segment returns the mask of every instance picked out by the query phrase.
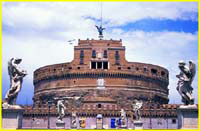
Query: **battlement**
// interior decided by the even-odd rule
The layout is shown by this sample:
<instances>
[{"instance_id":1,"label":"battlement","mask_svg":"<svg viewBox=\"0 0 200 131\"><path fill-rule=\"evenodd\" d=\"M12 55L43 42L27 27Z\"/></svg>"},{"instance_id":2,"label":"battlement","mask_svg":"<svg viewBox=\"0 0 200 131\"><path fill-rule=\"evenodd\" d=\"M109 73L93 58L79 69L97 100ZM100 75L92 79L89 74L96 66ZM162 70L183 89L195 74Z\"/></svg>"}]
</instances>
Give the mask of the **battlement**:
<instances>
[{"instance_id":1,"label":"battlement","mask_svg":"<svg viewBox=\"0 0 200 131\"><path fill-rule=\"evenodd\" d=\"M97 40L93 39L81 40L79 38L78 43L78 45L81 46L87 46L85 45L92 46L106 46L110 47L115 46L122 46L122 40L121 39L119 40L111 40L113 39L107 40Z\"/></svg>"}]
</instances>

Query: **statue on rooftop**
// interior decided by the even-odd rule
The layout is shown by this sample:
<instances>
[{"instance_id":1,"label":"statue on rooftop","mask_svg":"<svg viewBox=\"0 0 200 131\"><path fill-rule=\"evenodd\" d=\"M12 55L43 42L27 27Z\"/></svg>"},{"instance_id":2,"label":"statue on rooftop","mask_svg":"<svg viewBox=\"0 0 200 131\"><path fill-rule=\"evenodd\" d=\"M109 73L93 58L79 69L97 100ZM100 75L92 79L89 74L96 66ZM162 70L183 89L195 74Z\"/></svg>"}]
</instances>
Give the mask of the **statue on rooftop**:
<instances>
[{"instance_id":1,"label":"statue on rooftop","mask_svg":"<svg viewBox=\"0 0 200 131\"><path fill-rule=\"evenodd\" d=\"M180 70L180 73L177 75L175 76L179 79L177 85L177 89L182 98L182 102L186 105L193 105L194 103L194 99L192 95L192 93L193 89L191 85L195 75L196 71L196 66L194 62L193 61L189 61L189 67L187 67L185 62L184 61L180 61L178 66Z\"/></svg>"},{"instance_id":2,"label":"statue on rooftop","mask_svg":"<svg viewBox=\"0 0 200 131\"><path fill-rule=\"evenodd\" d=\"M103 30L104 30L106 29L101 26L99 26L95 25L99 33L99 38L102 39L103 37Z\"/></svg>"},{"instance_id":3,"label":"statue on rooftop","mask_svg":"<svg viewBox=\"0 0 200 131\"><path fill-rule=\"evenodd\" d=\"M16 100L19 92L21 91L23 79L27 74L27 72L19 67L20 62L21 64L22 59L16 58L11 58L8 63L8 73L10 77L10 88L6 94L5 99L2 106L4 108L15 107L17 108L18 106L16 104Z\"/></svg>"},{"instance_id":4,"label":"statue on rooftop","mask_svg":"<svg viewBox=\"0 0 200 131\"><path fill-rule=\"evenodd\" d=\"M140 110L143 104L142 101L134 100L132 106L135 116L137 121L141 120L141 117Z\"/></svg>"}]
</instances>

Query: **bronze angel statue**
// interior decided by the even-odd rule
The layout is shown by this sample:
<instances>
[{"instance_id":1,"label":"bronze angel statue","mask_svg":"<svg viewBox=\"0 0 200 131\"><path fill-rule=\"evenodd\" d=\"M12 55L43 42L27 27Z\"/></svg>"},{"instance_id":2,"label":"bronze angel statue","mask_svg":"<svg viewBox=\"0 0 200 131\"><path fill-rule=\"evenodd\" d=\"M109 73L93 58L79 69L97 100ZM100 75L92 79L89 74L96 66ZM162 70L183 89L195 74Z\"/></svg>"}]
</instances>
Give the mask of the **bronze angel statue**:
<instances>
[{"instance_id":1,"label":"bronze angel statue","mask_svg":"<svg viewBox=\"0 0 200 131\"><path fill-rule=\"evenodd\" d=\"M99 33L99 37L100 39L103 38L103 30L104 30L106 29L101 26L97 26L95 25Z\"/></svg>"},{"instance_id":2,"label":"bronze angel statue","mask_svg":"<svg viewBox=\"0 0 200 131\"><path fill-rule=\"evenodd\" d=\"M179 80L178 79L177 89L182 98L182 102L186 105L190 105L194 104L194 99L192 95L192 93L193 89L191 85L195 75L196 71L195 63L193 61L189 61L189 67L187 67L185 62L184 61L180 61L179 64L180 73L177 75L176 76Z\"/></svg>"}]
</instances>

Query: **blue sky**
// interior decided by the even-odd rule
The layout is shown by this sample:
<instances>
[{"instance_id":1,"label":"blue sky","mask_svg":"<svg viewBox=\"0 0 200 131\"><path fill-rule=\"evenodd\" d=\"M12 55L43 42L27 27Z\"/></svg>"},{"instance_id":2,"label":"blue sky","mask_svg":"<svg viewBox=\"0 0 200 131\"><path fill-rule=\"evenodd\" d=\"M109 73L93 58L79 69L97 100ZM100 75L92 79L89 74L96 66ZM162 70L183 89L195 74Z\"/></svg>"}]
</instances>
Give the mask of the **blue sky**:
<instances>
[{"instance_id":1,"label":"blue sky","mask_svg":"<svg viewBox=\"0 0 200 131\"><path fill-rule=\"evenodd\" d=\"M24 78L22 90L18 96L17 103L22 104L31 104L34 90L33 83L33 71L38 68L46 65L67 62L71 61L73 58L73 46L77 44L77 40L91 38L98 39L98 33L95 26L100 24L100 2L86 2L82 3L78 2L64 2L24 2L3 2L2 7L2 81L2 98L4 98L5 94L9 88L9 78L7 70L7 62L12 57L18 57L23 59L21 66L28 71L28 76ZM149 63L162 66L169 70L170 81L169 88L169 95L170 103L181 103L181 99L176 90L177 79L175 76L179 71L177 66L178 60L193 60L198 65L198 2L113 2L103 2L103 24L106 29L104 35L106 39L122 39L124 47L126 45L126 58L128 61ZM195 102L198 103L198 78L197 74L193 82ZM68 44L67 41L72 39L76 39L73 45Z\"/></svg>"}]
</instances>

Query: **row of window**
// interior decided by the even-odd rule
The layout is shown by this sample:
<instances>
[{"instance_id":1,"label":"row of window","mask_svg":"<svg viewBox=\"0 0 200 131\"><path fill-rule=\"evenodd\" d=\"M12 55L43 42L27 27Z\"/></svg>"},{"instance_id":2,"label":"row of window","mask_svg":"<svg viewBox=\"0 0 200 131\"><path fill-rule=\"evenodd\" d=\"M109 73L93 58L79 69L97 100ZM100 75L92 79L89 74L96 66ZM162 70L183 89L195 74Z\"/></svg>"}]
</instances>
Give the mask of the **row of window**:
<instances>
[{"instance_id":1,"label":"row of window","mask_svg":"<svg viewBox=\"0 0 200 131\"><path fill-rule=\"evenodd\" d=\"M92 58L96 58L96 50L92 50ZM104 50L104 52L103 57L106 58L107 58L107 50Z\"/></svg>"},{"instance_id":2,"label":"row of window","mask_svg":"<svg viewBox=\"0 0 200 131\"><path fill-rule=\"evenodd\" d=\"M168 81L160 79L155 79L153 78L140 75L128 74L119 73L121 74L104 73L91 73L79 74L73 73L71 74L54 75L43 77L41 78L43 79L38 79L34 80L34 85L36 84L40 84L38 83L46 81L51 81L61 79L71 79L88 78L92 78L90 79L96 78L94 79L99 78L118 78L129 79L145 81L150 82L156 83L160 85L162 86L160 87L166 87L168 85Z\"/></svg>"},{"instance_id":3,"label":"row of window","mask_svg":"<svg viewBox=\"0 0 200 131\"><path fill-rule=\"evenodd\" d=\"M119 56L119 51L115 51L115 63L116 65L120 65ZM82 49L80 52L80 64L84 64L84 52ZM92 58L96 58L96 50L92 50ZM107 50L104 50L103 58L107 58L108 57L107 54Z\"/></svg>"},{"instance_id":4,"label":"row of window","mask_svg":"<svg viewBox=\"0 0 200 131\"><path fill-rule=\"evenodd\" d=\"M106 61L97 61L99 62L92 61L91 64L91 69L108 69L108 62Z\"/></svg>"},{"instance_id":5,"label":"row of window","mask_svg":"<svg viewBox=\"0 0 200 131\"><path fill-rule=\"evenodd\" d=\"M91 69L108 69L109 67L108 62L106 61L91 61ZM151 69L151 73L155 75L157 75L158 71L155 69ZM164 77L165 77L166 73L163 71L161 71L161 76ZM147 68L143 68L143 72L146 73L148 72L148 69ZM135 71L139 71L139 68L138 67L134 68L137 70ZM131 67L127 67L128 70L131 70ZM72 68L73 67L69 67L67 68L71 70ZM118 67L118 70L121 70L121 67ZM52 70L55 72L56 72L56 69ZM77 69L80 69L80 67L77 67ZM36 78L38 74L35 74ZM168 73L167 76L168 78Z\"/></svg>"},{"instance_id":6,"label":"row of window","mask_svg":"<svg viewBox=\"0 0 200 131\"><path fill-rule=\"evenodd\" d=\"M108 62L106 61L101 61L95 62L97 61L92 61L91 64L91 69L108 69ZM151 69L151 73L155 75L157 75L157 70L155 69ZM161 76L163 76L164 77L166 73L163 71L161 71ZM146 68L145 67L143 71L145 72L148 72L148 69ZM131 68L132 67L128 67L126 68L130 70ZM118 70L121 70L121 67L118 67ZM137 66L136 68L137 72L139 69ZM67 68L70 69L72 69L72 67ZM77 69L80 69L80 67L77 67ZM56 69L54 69L54 72L56 72ZM38 74L35 74L36 78ZM168 75L167 76L168 78Z\"/></svg>"},{"instance_id":7,"label":"row of window","mask_svg":"<svg viewBox=\"0 0 200 131\"><path fill-rule=\"evenodd\" d=\"M155 75L159 74L158 73L157 69L151 69L151 73ZM161 76L165 76L166 73L163 71L161 71ZM148 69L147 68L143 68L144 73L145 72L148 72ZM140 68L136 67L136 70L139 71L139 69ZM127 67L128 70L132 69L130 68L132 67ZM119 70L121 70L121 67L118 67Z\"/></svg>"}]
</instances>

